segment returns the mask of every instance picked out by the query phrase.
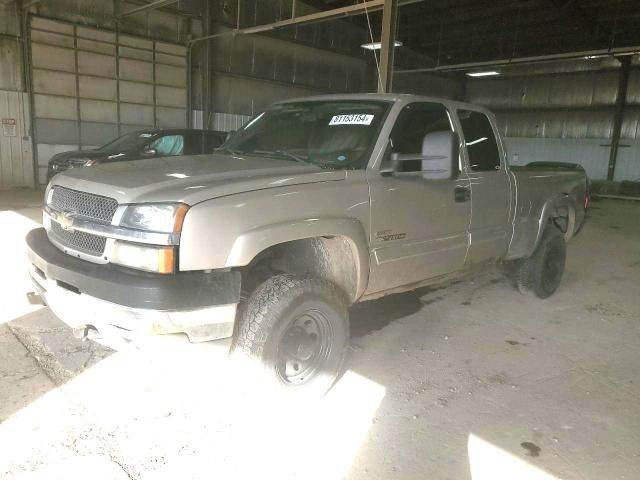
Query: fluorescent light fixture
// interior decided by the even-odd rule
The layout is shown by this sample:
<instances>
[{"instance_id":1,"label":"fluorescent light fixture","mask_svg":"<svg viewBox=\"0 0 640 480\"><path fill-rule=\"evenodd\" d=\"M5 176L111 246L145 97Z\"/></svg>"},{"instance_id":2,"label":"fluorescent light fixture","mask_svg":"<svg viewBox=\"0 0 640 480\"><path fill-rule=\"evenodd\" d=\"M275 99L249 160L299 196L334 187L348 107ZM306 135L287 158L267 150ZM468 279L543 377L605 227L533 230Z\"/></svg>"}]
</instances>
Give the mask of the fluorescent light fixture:
<instances>
[{"instance_id":1,"label":"fluorescent light fixture","mask_svg":"<svg viewBox=\"0 0 640 480\"><path fill-rule=\"evenodd\" d=\"M491 76L500 75L500 72L496 71L483 71L479 72L472 72L466 73L467 76L474 77L480 77Z\"/></svg>"},{"instance_id":2,"label":"fluorescent light fixture","mask_svg":"<svg viewBox=\"0 0 640 480\"><path fill-rule=\"evenodd\" d=\"M381 49L381 42L373 42L371 43L366 43L361 45L361 49L362 48L369 50L377 50ZM397 41L394 41L394 46L397 47L403 46L403 42L395 40Z\"/></svg>"}]
</instances>

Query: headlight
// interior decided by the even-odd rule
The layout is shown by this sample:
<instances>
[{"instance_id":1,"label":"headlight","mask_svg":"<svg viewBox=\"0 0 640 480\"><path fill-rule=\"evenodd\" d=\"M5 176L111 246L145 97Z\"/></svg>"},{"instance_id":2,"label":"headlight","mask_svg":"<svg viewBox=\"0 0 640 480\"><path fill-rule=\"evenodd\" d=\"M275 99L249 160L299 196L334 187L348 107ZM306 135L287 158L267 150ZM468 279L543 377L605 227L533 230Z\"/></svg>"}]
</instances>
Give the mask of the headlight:
<instances>
[{"instance_id":1,"label":"headlight","mask_svg":"<svg viewBox=\"0 0 640 480\"><path fill-rule=\"evenodd\" d=\"M111 262L137 269L159 273L173 273L175 270L175 247L159 247L120 241L116 241L112 253L110 260Z\"/></svg>"},{"instance_id":2,"label":"headlight","mask_svg":"<svg viewBox=\"0 0 640 480\"><path fill-rule=\"evenodd\" d=\"M86 160L83 164L83 166L88 167L86 166L91 166L95 164L96 164L97 160L95 159L89 159L91 160Z\"/></svg>"},{"instance_id":3,"label":"headlight","mask_svg":"<svg viewBox=\"0 0 640 480\"><path fill-rule=\"evenodd\" d=\"M177 203L175 204L150 204L132 205L127 207L120 222L120 226L149 231L168 233L177 233L181 231L184 218L189 207L185 204Z\"/></svg>"}]
</instances>

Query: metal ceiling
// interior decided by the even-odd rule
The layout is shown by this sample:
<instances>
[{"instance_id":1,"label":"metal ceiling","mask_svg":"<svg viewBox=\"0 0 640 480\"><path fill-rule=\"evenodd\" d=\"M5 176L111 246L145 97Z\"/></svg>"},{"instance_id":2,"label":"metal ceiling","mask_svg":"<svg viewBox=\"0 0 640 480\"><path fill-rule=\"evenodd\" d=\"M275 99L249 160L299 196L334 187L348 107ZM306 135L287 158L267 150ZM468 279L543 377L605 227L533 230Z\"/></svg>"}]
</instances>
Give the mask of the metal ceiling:
<instances>
[{"instance_id":1,"label":"metal ceiling","mask_svg":"<svg viewBox=\"0 0 640 480\"><path fill-rule=\"evenodd\" d=\"M401 68L443 66L505 59L618 48L640 45L640 0L439 0L435 1L418 1L400 8L398 15L398 38L407 48L419 53L430 59L430 64L414 65L397 65ZM312 3L327 9L358 3L358 0L317 0ZM371 16L374 32L380 32L380 13ZM351 20L365 26L363 17Z\"/></svg>"}]
</instances>

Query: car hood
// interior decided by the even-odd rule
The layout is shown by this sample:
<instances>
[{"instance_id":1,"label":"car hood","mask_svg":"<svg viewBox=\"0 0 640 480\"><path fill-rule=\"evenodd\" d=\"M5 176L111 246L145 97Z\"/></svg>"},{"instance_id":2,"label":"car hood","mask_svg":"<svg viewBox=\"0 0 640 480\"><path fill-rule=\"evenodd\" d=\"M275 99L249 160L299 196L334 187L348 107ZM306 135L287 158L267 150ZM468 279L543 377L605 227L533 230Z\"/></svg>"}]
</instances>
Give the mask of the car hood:
<instances>
[{"instance_id":1,"label":"car hood","mask_svg":"<svg viewBox=\"0 0 640 480\"><path fill-rule=\"evenodd\" d=\"M76 151L69 151L56 154L51 158L50 162L61 165L67 165L79 159L103 160L114 153L112 152L101 150L78 150Z\"/></svg>"},{"instance_id":2,"label":"car hood","mask_svg":"<svg viewBox=\"0 0 640 480\"><path fill-rule=\"evenodd\" d=\"M250 191L316 182L343 180L346 176L345 171L324 170L316 166L299 163L292 161L253 156L214 155L216 154L151 159L103 164L95 166L71 170L55 176L51 184L114 198L120 203L157 202L182 202L192 205L210 199Z\"/></svg>"}]
</instances>

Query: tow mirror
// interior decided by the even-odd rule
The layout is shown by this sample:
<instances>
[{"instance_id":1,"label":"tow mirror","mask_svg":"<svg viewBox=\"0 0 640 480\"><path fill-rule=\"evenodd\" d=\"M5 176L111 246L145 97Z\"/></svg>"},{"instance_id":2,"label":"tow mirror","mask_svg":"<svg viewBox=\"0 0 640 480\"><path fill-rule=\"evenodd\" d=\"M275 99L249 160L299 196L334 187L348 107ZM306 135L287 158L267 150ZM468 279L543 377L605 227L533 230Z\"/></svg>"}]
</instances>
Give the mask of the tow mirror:
<instances>
[{"instance_id":1,"label":"tow mirror","mask_svg":"<svg viewBox=\"0 0 640 480\"><path fill-rule=\"evenodd\" d=\"M402 176L404 174L414 174L421 171L423 178L429 180L448 179L452 178L454 170L454 164L458 159L458 143L456 134L450 131L444 131L442 132L433 132L424 136L422 147L422 154L404 154L392 153L390 159L391 166L380 170L381 174L386 175Z\"/></svg>"}]
</instances>

